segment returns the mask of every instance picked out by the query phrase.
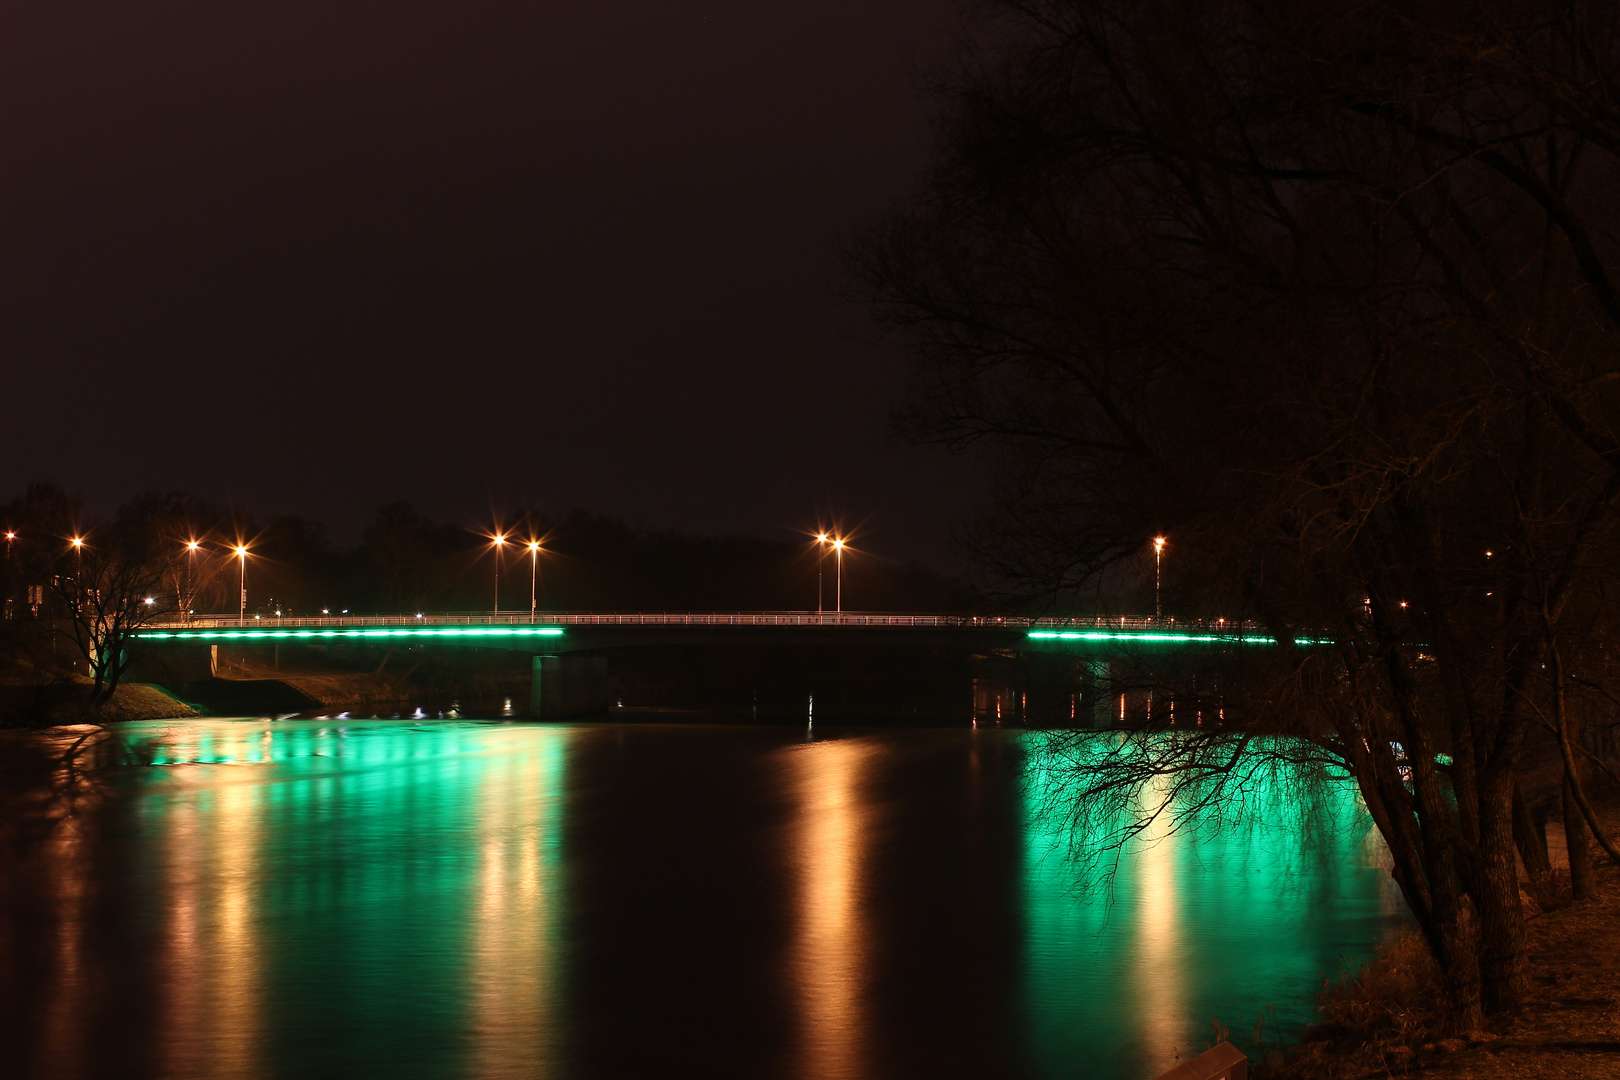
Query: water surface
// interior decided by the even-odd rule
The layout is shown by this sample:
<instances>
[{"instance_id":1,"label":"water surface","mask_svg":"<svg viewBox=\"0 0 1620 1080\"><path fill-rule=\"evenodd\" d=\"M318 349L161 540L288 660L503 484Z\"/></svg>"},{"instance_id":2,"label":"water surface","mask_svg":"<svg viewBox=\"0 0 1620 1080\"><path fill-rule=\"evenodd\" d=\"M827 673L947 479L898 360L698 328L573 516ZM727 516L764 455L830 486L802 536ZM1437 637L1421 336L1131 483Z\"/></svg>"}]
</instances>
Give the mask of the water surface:
<instances>
[{"instance_id":1,"label":"water surface","mask_svg":"<svg viewBox=\"0 0 1620 1080\"><path fill-rule=\"evenodd\" d=\"M1282 1037L1299 1029L1322 977L1364 953L1403 917L1364 820L1347 792L1307 835L1279 801L1277 827L1212 836L1172 835L1122 858L1110 888L1087 892L1026 776L1044 767L1030 734L990 730L817 731L769 727L366 720L190 720L122 725L119 736L140 765L115 769L112 795L90 800L16 857L0 918L0 1025L8 1052L30 1077L1147 1077L1206 1046L1216 1017L1243 1043L1262 1014Z\"/></svg>"}]
</instances>

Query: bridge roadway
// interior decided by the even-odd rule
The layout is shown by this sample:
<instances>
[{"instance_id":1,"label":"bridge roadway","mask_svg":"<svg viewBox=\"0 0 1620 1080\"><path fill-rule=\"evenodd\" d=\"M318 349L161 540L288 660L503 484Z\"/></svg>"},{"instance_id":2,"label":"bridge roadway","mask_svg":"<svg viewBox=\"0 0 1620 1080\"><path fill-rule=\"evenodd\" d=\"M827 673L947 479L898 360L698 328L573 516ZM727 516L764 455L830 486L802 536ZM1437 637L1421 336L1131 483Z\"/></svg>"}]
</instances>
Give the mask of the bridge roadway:
<instances>
[{"instance_id":1,"label":"bridge roadway","mask_svg":"<svg viewBox=\"0 0 1620 1080\"><path fill-rule=\"evenodd\" d=\"M1259 626L1218 622L1193 624L1126 616L1053 617L863 612L563 612L515 613L474 612L403 615L338 615L241 618L233 614L213 614L154 624L136 634L147 642L228 642L416 638L546 653L661 644L855 644L920 645L958 643L995 647L1062 648L1086 643L1225 646L1275 643Z\"/></svg>"}]
</instances>

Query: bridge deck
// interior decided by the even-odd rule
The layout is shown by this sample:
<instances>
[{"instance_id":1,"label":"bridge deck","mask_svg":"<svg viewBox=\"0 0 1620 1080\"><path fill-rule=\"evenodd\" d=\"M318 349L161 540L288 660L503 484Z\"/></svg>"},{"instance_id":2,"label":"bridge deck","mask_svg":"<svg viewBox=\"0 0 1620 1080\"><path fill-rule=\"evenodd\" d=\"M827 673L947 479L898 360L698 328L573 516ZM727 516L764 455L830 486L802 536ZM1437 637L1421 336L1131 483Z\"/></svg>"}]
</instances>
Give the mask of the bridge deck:
<instances>
[{"instance_id":1,"label":"bridge deck","mask_svg":"<svg viewBox=\"0 0 1620 1080\"><path fill-rule=\"evenodd\" d=\"M1232 633L1260 628L1230 624L1177 624L1175 620L1120 616L1048 617L859 612L563 612L515 613L467 612L402 615L249 616L245 620L234 614L206 614L154 624L152 628L262 628L399 626L528 626L617 625L728 626L856 626L1093 629L1161 630L1187 632L1197 629Z\"/></svg>"},{"instance_id":2,"label":"bridge deck","mask_svg":"<svg viewBox=\"0 0 1620 1080\"><path fill-rule=\"evenodd\" d=\"M152 639L295 639L372 637L516 638L561 636L569 628L787 628L955 630L1023 633L1036 640L1246 643L1271 643L1273 639L1256 626L1217 622L1189 624L1126 616L1048 617L941 614L845 612L545 612L535 614L474 612L409 615L338 615L241 618L235 615L209 614L155 624L138 632L140 637Z\"/></svg>"}]
</instances>

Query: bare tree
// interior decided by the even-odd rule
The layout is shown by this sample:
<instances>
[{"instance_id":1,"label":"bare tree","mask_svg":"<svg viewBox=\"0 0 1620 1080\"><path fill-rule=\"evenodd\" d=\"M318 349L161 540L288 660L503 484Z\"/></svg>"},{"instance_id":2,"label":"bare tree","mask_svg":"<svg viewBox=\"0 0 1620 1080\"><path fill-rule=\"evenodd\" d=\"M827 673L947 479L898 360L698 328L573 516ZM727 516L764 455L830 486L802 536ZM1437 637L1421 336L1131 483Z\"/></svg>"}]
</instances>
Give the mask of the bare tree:
<instances>
[{"instance_id":1,"label":"bare tree","mask_svg":"<svg viewBox=\"0 0 1620 1080\"><path fill-rule=\"evenodd\" d=\"M93 685L88 703L98 709L112 698L129 664L127 645L139 630L174 614L183 598L171 587L185 572L184 546L142 523L114 522L87 531L83 536L71 538L55 562L50 580L65 616L64 631L86 663Z\"/></svg>"},{"instance_id":2,"label":"bare tree","mask_svg":"<svg viewBox=\"0 0 1620 1080\"><path fill-rule=\"evenodd\" d=\"M1161 529L1173 535L1190 605L1269 622L1280 645L1268 656L1249 656L1242 732L1141 743L1140 752L1091 765L1126 784L1146 773L1203 776L1199 790L1217 792L1246 756L1302 746L1352 776L1394 858L1393 874L1445 973L1458 1027L1517 1006L1524 994L1524 938L1512 811L1520 754L1529 732L1561 711L1560 650L1600 652L1609 564L1620 543L1620 298L1615 283L1620 114L1610 90L1620 69L1615 9L1549 1L1355 4L1266 0L992 0L977 7L958 63L937 82L943 106L937 164L920 192L852 250L853 288L908 347L915 363L905 428L915 439L988 450L1003 474L1002 497L973 543L1010 595L1038 601L1093 586ZM1292 736L1293 745L1247 737L1255 731ZM1330 647L1294 647L1294 638L1332 638ZM1183 814L1208 808L1203 796L1177 803Z\"/></svg>"}]
</instances>

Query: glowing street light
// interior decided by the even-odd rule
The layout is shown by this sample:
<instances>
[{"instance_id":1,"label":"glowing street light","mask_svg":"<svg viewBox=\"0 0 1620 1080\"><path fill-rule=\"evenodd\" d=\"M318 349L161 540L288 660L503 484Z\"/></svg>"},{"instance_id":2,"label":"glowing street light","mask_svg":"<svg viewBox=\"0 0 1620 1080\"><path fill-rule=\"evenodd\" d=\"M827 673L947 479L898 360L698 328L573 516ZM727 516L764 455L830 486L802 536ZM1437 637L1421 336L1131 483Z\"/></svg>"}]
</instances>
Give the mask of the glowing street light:
<instances>
[{"instance_id":1,"label":"glowing street light","mask_svg":"<svg viewBox=\"0 0 1620 1080\"><path fill-rule=\"evenodd\" d=\"M494 588L494 613L498 615L499 611L499 578L500 558L506 542L506 534L497 534L491 538L495 553Z\"/></svg>"},{"instance_id":2,"label":"glowing street light","mask_svg":"<svg viewBox=\"0 0 1620 1080\"><path fill-rule=\"evenodd\" d=\"M526 546L531 556L531 623L535 618L537 605L536 601L537 591L537 567L538 553L541 547L538 541L531 540Z\"/></svg>"},{"instance_id":3,"label":"glowing street light","mask_svg":"<svg viewBox=\"0 0 1620 1080\"><path fill-rule=\"evenodd\" d=\"M1166 544L1166 536L1156 536L1153 542L1155 557L1155 622L1162 621L1162 552Z\"/></svg>"},{"instance_id":4,"label":"glowing street light","mask_svg":"<svg viewBox=\"0 0 1620 1080\"><path fill-rule=\"evenodd\" d=\"M823 593L822 581L826 546L830 539L825 532L818 534L816 538L819 546L818 563L818 614L824 612Z\"/></svg>"},{"instance_id":5,"label":"glowing street light","mask_svg":"<svg viewBox=\"0 0 1620 1080\"><path fill-rule=\"evenodd\" d=\"M836 610L839 615L842 611L841 598L842 563L845 541L840 538L833 541L833 545L837 558Z\"/></svg>"},{"instance_id":6,"label":"glowing street light","mask_svg":"<svg viewBox=\"0 0 1620 1080\"><path fill-rule=\"evenodd\" d=\"M240 595L239 624L245 624L245 612L247 596L245 585L245 566L248 549L245 545L240 543L233 548L234 555L239 559L239 591Z\"/></svg>"},{"instance_id":7,"label":"glowing street light","mask_svg":"<svg viewBox=\"0 0 1620 1080\"><path fill-rule=\"evenodd\" d=\"M185 545L187 556L187 566L185 588L185 595L180 604L183 617L191 614L193 601L193 581L195 556L200 547L200 541L191 538Z\"/></svg>"}]
</instances>

